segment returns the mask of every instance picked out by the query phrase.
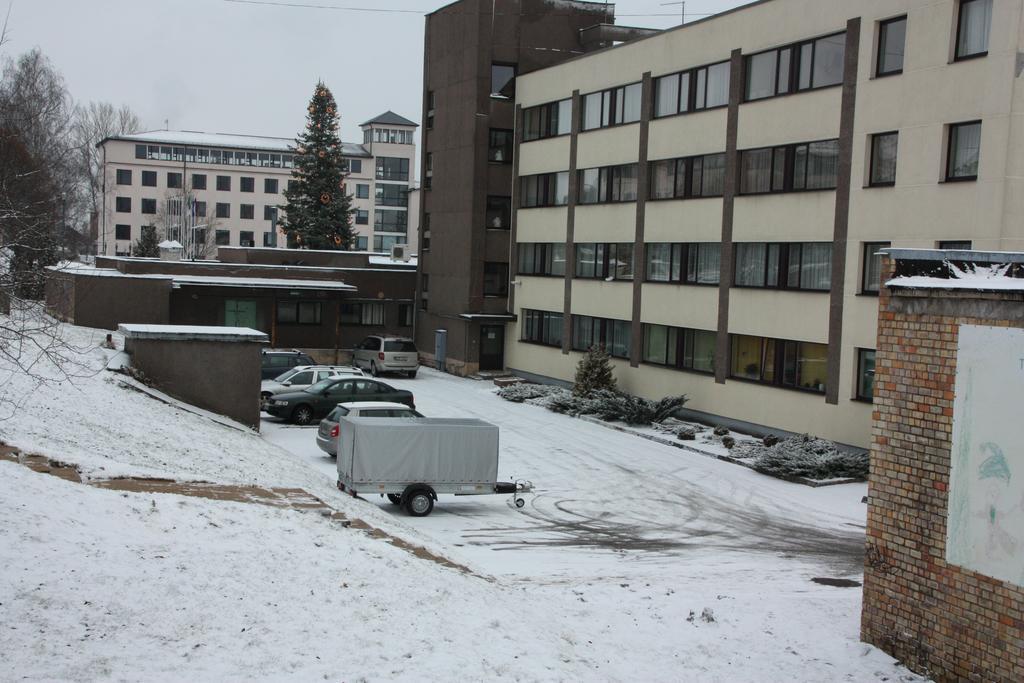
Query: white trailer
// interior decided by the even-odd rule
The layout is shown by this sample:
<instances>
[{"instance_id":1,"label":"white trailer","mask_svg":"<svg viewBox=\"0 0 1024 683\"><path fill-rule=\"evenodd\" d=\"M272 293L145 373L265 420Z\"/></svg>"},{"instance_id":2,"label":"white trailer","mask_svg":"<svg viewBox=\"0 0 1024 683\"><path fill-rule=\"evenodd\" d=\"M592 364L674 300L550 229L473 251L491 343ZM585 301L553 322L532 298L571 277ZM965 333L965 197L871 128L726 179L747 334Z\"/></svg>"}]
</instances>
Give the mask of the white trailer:
<instances>
[{"instance_id":1,"label":"white trailer","mask_svg":"<svg viewBox=\"0 0 1024 683\"><path fill-rule=\"evenodd\" d=\"M525 480L498 482L499 431L496 425L478 419L444 418L357 418L342 417L339 421L337 453L338 488L354 495L375 493L387 496L392 503L400 505L412 516L425 516L431 513L438 494L472 495L511 494L517 508L526 504L520 494L532 490L532 484Z\"/></svg>"}]
</instances>

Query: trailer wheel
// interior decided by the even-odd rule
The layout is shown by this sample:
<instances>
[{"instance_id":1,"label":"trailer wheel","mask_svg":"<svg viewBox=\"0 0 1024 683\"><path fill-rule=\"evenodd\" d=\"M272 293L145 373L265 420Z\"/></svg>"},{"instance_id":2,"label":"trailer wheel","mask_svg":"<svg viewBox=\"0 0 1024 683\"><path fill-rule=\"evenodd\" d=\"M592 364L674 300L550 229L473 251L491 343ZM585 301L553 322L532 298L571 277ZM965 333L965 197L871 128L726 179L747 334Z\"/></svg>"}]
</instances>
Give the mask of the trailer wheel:
<instances>
[{"instance_id":1,"label":"trailer wheel","mask_svg":"<svg viewBox=\"0 0 1024 683\"><path fill-rule=\"evenodd\" d=\"M419 517L424 517L430 514L434 506L435 493L428 487L409 488L402 496L404 508L410 516Z\"/></svg>"},{"instance_id":2,"label":"trailer wheel","mask_svg":"<svg viewBox=\"0 0 1024 683\"><path fill-rule=\"evenodd\" d=\"M399 505L401 504L401 496L398 494L394 494L390 493L386 495L388 499L392 504Z\"/></svg>"}]
</instances>

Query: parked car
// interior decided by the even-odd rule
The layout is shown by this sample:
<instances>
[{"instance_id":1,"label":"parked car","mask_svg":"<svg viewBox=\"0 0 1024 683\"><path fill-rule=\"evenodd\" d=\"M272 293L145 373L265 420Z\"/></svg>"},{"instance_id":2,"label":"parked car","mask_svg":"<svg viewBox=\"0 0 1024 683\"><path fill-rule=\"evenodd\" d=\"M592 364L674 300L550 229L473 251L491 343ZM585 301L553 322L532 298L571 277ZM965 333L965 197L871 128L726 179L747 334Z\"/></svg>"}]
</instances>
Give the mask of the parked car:
<instances>
[{"instance_id":1,"label":"parked car","mask_svg":"<svg viewBox=\"0 0 1024 683\"><path fill-rule=\"evenodd\" d=\"M369 378L351 377L336 377L322 380L301 391L287 392L274 395L268 402L266 410L269 414L303 425L310 424L313 420L322 418L332 411L337 404L358 401L384 401L401 403L415 410L414 398L411 392L396 389L386 384Z\"/></svg>"},{"instance_id":2,"label":"parked car","mask_svg":"<svg viewBox=\"0 0 1024 683\"><path fill-rule=\"evenodd\" d=\"M346 376L363 376L363 372L359 369L352 366L340 366L312 365L310 366L298 366L287 371L272 380L262 380L260 393L261 407L265 409L266 403L272 395L291 391L298 391L306 388L317 382L331 377Z\"/></svg>"},{"instance_id":3,"label":"parked car","mask_svg":"<svg viewBox=\"0 0 1024 683\"><path fill-rule=\"evenodd\" d=\"M404 372L410 377L415 377L418 369L418 352L414 342L408 338L383 335L372 335L367 337L355 347L353 354L353 364L369 371L371 375L376 376L383 372Z\"/></svg>"},{"instance_id":4,"label":"parked car","mask_svg":"<svg viewBox=\"0 0 1024 683\"><path fill-rule=\"evenodd\" d=\"M273 379L288 370L301 365L315 365L316 361L308 355L297 350L264 349L262 353L261 379Z\"/></svg>"},{"instance_id":5,"label":"parked car","mask_svg":"<svg viewBox=\"0 0 1024 683\"><path fill-rule=\"evenodd\" d=\"M401 403L385 402L351 402L337 405L320 423L316 438L317 445L323 451L332 457L336 456L336 450L338 438L340 432L339 417L424 417L420 413Z\"/></svg>"}]
</instances>

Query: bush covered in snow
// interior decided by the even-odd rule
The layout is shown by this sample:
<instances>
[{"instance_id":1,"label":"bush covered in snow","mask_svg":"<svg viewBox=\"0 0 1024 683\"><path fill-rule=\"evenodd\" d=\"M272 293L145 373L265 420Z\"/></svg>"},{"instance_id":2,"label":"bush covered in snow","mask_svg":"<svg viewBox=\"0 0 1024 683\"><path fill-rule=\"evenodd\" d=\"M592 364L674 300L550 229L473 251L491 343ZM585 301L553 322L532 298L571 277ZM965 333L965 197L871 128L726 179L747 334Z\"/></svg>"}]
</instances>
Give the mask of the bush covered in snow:
<instances>
[{"instance_id":1,"label":"bush covered in snow","mask_svg":"<svg viewBox=\"0 0 1024 683\"><path fill-rule=\"evenodd\" d=\"M514 402L528 402L543 406L555 412L573 415L592 415L604 421L621 421L631 425L643 425L660 422L669 417L688 400L685 396L673 396L653 401L606 389L593 390L588 396L579 396L568 390L555 386L519 384L503 388L496 393L501 397Z\"/></svg>"},{"instance_id":2,"label":"bush covered in snow","mask_svg":"<svg viewBox=\"0 0 1024 683\"><path fill-rule=\"evenodd\" d=\"M521 403L525 401L547 397L557 392L565 392L566 390L554 385L547 385L521 382L503 387L497 391L498 396L506 400L518 403Z\"/></svg>"},{"instance_id":3,"label":"bush covered in snow","mask_svg":"<svg viewBox=\"0 0 1024 683\"><path fill-rule=\"evenodd\" d=\"M866 452L853 453L840 450L833 442L804 434L784 439L771 446L760 444L752 444L744 448L745 455L754 457L753 466L757 471L777 477L803 477L811 479L852 478L866 478L868 474L869 457Z\"/></svg>"}]
</instances>

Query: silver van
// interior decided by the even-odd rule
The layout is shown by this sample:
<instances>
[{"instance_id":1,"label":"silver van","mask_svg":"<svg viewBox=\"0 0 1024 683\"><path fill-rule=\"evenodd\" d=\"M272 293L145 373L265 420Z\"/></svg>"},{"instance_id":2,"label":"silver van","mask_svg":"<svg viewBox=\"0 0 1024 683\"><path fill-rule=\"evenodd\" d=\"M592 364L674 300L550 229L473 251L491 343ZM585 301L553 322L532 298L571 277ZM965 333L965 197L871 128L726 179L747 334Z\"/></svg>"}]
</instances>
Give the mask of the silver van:
<instances>
[{"instance_id":1,"label":"silver van","mask_svg":"<svg viewBox=\"0 0 1024 683\"><path fill-rule=\"evenodd\" d=\"M418 352L414 342L410 338L381 335L373 335L366 337L353 351L353 365L359 368L367 370L374 376L387 372L398 372L405 373L410 377L415 377L418 369Z\"/></svg>"}]
</instances>

